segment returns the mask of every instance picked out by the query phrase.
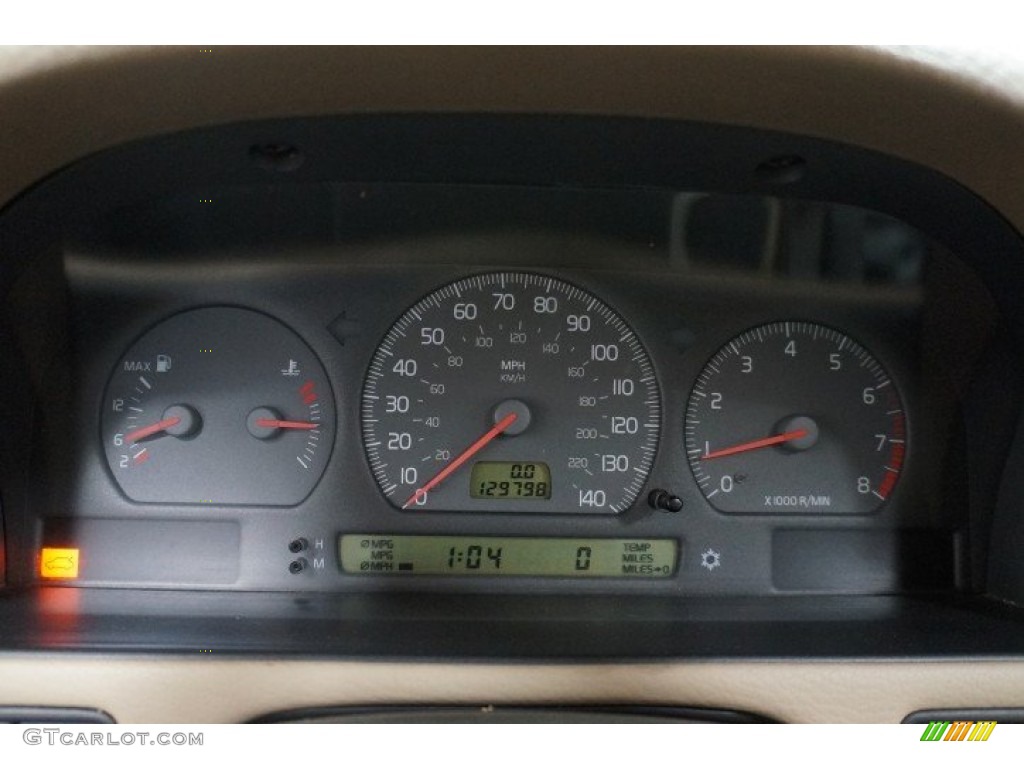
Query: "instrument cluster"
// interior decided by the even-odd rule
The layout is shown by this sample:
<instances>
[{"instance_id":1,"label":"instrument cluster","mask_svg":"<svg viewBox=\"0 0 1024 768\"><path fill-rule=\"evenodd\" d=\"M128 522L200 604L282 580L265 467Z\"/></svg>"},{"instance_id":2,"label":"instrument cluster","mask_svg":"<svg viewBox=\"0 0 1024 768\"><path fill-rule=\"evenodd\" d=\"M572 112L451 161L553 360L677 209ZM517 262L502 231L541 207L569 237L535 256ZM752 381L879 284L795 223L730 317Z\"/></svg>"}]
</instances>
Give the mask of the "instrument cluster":
<instances>
[{"instance_id":1,"label":"instrument cluster","mask_svg":"<svg viewBox=\"0 0 1024 768\"><path fill-rule=\"evenodd\" d=\"M311 263L305 270L281 263L259 276L229 262L204 265L168 299L159 281L140 279L133 266L80 257L67 263L83 324L97 331L78 342L85 369L79 407L97 426L99 454L84 450L70 507L88 511L46 519L42 544L57 549L113 538L122 548L144 548L158 521L166 545L207 559L220 541L216 579L205 582L189 557L157 567L82 556L76 584L338 591L417 587L479 591L515 589L738 593L776 592L776 562L815 561L820 549L860 549L876 542L894 552L881 569L898 568L896 548L907 529L927 528L946 512L920 503L922 490L939 481L945 445L920 438L943 429L943 412L919 413L915 404L933 397L922 384L919 354L928 296L917 280L887 287L728 275L692 268L667 276L661 271L549 265L550 244L509 264L475 265L455 246L451 264L399 262L409 246L395 245L395 263ZM870 565L860 557L838 589L862 590ZM786 590L815 591L821 565L785 584ZM120 304L133 284L132 323L117 322L109 307Z\"/></svg>"}]
</instances>

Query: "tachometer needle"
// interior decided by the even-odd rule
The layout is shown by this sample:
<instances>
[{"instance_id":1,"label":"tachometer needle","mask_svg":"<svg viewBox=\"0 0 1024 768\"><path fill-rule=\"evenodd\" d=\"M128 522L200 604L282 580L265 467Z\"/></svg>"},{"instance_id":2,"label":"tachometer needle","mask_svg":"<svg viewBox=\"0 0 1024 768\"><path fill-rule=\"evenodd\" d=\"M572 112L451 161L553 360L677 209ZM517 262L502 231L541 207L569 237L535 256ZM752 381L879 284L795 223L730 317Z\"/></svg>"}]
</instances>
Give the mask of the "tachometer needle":
<instances>
[{"instance_id":1,"label":"tachometer needle","mask_svg":"<svg viewBox=\"0 0 1024 768\"><path fill-rule=\"evenodd\" d=\"M289 421L269 418L260 418L255 421L255 425L262 428L275 429L310 430L318 428L319 424L312 422Z\"/></svg>"},{"instance_id":2,"label":"tachometer needle","mask_svg":"<svg viewBox=\"0 0 1024 768\"><path fill-rule=\"evenodd\" d=\"M150 436L166 430L175 426L181 422L181 417L173 416L161 420L153 424L140 428L128 433L124 437L124 441L130 445Z\"/></svg>"},{"instance_id":3,"label":"tachometer needle","mask_svg":"<svg viewBox=\"0 0 1024 768\"><path fill-rule=\"evenodd\" d=\"M743 443L708 453L702 456L702 460L718 458L759 449L792 441L805 437L810 433L807 429L799 429L773 436Z\"/></svg>"},{"instance_id":4,"label":"tachometer needle","mask_svg":"<svg viewBox=\"0 0 1024 768\"><path fill-rule=\"evenodd\" d=\"M512 412L503 418L447 465L425 485L416 490L414 494L402 505L402 509L406 509L444 480L495 438L511 426L518 418L516 413Z\"/></svg>"}]
</instances>

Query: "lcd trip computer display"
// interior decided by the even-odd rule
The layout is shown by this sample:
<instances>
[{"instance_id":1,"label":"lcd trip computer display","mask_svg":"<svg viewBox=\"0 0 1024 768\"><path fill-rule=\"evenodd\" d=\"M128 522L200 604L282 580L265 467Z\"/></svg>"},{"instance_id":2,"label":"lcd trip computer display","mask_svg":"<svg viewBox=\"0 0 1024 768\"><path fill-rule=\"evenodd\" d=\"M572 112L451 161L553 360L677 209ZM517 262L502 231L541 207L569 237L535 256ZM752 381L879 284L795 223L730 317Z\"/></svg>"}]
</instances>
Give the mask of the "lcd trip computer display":
<instances>
[{"instance_id":1,"label":"lcd trip computer display","mask_svg":"<svg viewBox=\"0 0 1024 768\"><path fill-rule=\"evenodd\" d=\"M448 536L397 536L370 534L349 534L340 537L339 548L342 571L351 574L378 574L512 576L655 578L666 578L674 573L678 555L677 541L670 539L605 539Z\"/></svg>"}]
</instances>

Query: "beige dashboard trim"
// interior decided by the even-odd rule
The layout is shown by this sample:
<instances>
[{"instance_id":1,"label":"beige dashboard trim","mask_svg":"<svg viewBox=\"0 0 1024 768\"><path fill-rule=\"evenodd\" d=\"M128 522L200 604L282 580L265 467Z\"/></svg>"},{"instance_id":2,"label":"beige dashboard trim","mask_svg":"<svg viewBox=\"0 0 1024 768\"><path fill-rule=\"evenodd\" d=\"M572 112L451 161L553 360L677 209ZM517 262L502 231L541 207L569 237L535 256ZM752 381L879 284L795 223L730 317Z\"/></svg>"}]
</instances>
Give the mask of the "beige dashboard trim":
<instances>
[{"instance_id":1,"label":"beige dashboard trim","mask_svg":"<svg viewBox=\"0 0 1024 768\"><path fill-rule=\"evenodd\" d=\"M261 118L342 113L399 112L497 112L588 114L685 119L755 126L812 135L872 148L937 168L978 192L1024 230L1024 59L964 48L759 47L393 48L337 47L258 48L229 46L203 50L197 47L0 47L0 205L49 173L92 152L133 139L195 127Z\"/></svg>"},{"instance_id":2,"label":"beige dashboard trim","mask_svg":"<svg viewBox=\"0 0 1024 768\"><path fill-rule=\"evenodd\" d=\"M1024 664L1006 662L946 663L813 662L801 663L753 662L670 664L524 665L354 663L321 661L258 661L208 657L202 659L117 657L12 654L0 659L0 704L94 707L105 710L122 723L197 723L242 722L264 714L295 708L336 705L356 706L438 704L485 705L496 704L646 704L698 706L747 710L785 722L830 723L895 723L914 710L950 707L1024 706Z\"/></svg>"}]
</instances>

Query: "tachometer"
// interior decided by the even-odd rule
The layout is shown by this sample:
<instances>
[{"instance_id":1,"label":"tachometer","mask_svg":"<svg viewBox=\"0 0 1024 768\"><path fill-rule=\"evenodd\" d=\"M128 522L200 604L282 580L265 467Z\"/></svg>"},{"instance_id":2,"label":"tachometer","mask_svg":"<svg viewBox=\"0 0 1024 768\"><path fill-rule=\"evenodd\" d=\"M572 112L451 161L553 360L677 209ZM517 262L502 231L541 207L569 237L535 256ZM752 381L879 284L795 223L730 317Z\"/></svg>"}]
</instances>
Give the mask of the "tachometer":
<instances>
[{"instance_id":1,"label":"tachometer","mask_svg":"<svg viewBox=\"0 0 1024 768\"><path fill-rule=\"evenodd\" d=\"M472 276L435 290L402 315L387 333L371 361L362 396L363 438L370 465L384 495L397 507L431 511L466 511L615 514L629 508L643 488L657 449L660 425L660 396L651 362L639 339L622 318L597 297L561 280L544 275L502 272Z\"/></svg>"},{"instance_id":2,"label":"tachometer","mask_svg":"<svg viewBox=\"0 0 1024 768\"><path fill-rule=\"evenodd\" d=\"M868 351L844 334L821 325L796 321L772 323L751 329L727 343L705 366L691 394L685 417L685 445L694 476L708 502L721 512L787 514L862 514L874 512L892 495L904 466L907 449L906 415L894 380Z\"/></svg>"}]
</instances>

